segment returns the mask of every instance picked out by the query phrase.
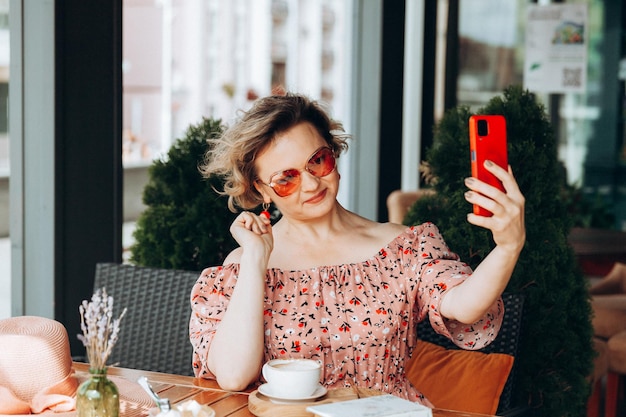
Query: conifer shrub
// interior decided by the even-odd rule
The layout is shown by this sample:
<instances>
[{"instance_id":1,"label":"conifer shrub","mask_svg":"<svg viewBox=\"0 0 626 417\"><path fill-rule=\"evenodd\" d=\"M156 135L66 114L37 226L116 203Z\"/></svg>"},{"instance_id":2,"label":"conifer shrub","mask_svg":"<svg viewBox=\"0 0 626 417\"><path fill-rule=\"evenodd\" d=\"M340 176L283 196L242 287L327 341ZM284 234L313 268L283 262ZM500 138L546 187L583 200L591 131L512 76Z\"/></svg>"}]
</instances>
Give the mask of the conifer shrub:
<instances>
[{"instance_id":1,"label":"conifer shrub","mask_svg":"<svg viewBox=\"0 0 626 417\"><path fill-rule=\"evenodd\" d=\"M503 114L507 121L509 162L526 201L525 216L527 239L506 291L525 293L525 317L516 364L516 378L515 399L518 404L529 404L535 416L584 416L590 388L586 377L592 373L593 361L591 310L587 282L566 239L574 222L561 191L562 168L557 160L557 143L543 106L537 103L533 95L517 86L512 86L490 101L478 114ZM471 113L467 107L460 107L449 110L435 127L435 144L426 152L426 162L434 181L432 185L436 193L419 199L410 209L403 222L410 226L430 220L435 223L453 251L475 268L494 246L490 231L468 224L466 214L472 210L463 195L467 189L463 181L470 173L468 120Z\"/></svg>"},{"instance_id":2,"label":"conifer shrub","mask_svg":"<svg viewBox=\"0 0 626 417\"><path fill-rule=\"evenodd\" d=\"M220 120L204 118L199 124L190 126L183 137L175 142L164 159L155 160L149 168L149 180L143 192L143 200L146 208L139 218L133 235L136 243L132 244L130 262L138 265L170 269L179 269L199 271L208 266L221 265L227 254L237 246L229 231L230 226L236 215L228 210L226 198L214 191L222 188L222 179L216 176L205 180L201 175L198 168L212 139L223 131Z\"/></svg>"}]
</instances>

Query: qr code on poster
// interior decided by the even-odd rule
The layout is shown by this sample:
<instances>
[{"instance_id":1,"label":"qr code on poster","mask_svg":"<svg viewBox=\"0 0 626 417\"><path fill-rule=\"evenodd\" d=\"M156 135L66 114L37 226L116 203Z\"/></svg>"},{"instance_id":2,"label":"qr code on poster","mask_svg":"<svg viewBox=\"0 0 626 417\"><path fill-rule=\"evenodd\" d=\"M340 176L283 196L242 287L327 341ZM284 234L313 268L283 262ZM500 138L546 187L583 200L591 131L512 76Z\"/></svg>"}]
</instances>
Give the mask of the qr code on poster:
<instances>
[{"instance_id":1,"label":"qr code on poster","mask_svg":"<svg viewBox=\"0 0 626 417\"><path fill-rule=\"evenodd\" d=\"M563 68L563 87L580 87L582 84L582 68Z\"/></svg>"}]
</instances>

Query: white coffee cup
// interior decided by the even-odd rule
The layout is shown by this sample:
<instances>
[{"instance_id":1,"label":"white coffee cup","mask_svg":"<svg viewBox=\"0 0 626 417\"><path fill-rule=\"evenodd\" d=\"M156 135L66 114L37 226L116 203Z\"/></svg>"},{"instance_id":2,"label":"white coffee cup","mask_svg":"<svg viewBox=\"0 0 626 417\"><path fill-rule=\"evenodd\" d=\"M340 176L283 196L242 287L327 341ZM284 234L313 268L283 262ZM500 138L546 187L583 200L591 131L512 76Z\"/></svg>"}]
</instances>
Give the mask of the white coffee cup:
<instances>
[{"instance_id":1,"label":"white coffee cup","mask_svg":"<svg viewBox=\"0 0 626 417\"><path fill-rule=\"evenodd\" d=\"M321 371L321 367L320 363L314 360L306 359L275 359L269 361L263 365L262 372L263 376L267 382L270 391L274 396L285 399L297 399L309 397L315 393L319 386Z\"/></svg>"}]
</instances>

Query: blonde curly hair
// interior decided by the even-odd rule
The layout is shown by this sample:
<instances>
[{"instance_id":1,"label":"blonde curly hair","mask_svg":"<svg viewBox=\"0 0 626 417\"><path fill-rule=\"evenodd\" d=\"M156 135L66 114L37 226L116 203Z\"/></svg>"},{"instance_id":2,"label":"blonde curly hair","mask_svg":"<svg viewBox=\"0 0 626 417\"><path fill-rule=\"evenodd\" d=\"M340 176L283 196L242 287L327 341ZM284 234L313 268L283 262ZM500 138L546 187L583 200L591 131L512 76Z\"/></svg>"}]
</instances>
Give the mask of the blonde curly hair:
<instances>
[{"instance_id":1,"label":"blonde curly hair","mask_svg":"<svg viewBox=\"0 0 626 417\"><path fill-rule=\"evenodd\" d=\"M263 202L263 198L253 185L258 179L255 166L256 158L278 135L301 123L308 122L313 126L334 152L337 157L348 148L347 140L351 137L345 133L341 123L332 119L320 103L300 94L288 93L284 95L274 95L261 98L254 102L250 110L243 112L239 120L229 127L217 138L211 141L211 145L199 167L201 174L206 178L217 174L224 179L224 190L215 190L220 194L228 196L228 208L235 213L239 207L245 210L254 208Z\"/></svg>"}]
</instances>

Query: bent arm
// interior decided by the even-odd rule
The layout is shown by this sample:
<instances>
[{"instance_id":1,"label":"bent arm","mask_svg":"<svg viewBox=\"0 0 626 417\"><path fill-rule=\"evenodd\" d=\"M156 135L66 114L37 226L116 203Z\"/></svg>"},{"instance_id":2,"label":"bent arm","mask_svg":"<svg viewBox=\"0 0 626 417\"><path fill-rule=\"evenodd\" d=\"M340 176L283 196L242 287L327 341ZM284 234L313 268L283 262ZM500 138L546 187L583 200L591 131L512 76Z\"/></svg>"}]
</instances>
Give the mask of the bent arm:
<instances>
[{"instance_id":1,"label":"bent arm","mask_svg":"<svg viewBox=\"0 0 626 417\"><path fill-rule=\"evenodd\" d=\"M258 378L263 359L264 330L263 311L265 291L265 279L268 260L273 247L272 229L268 219L257 216L249 212L243 212L234 221L230 229L231 233L240 246L227 257L225 263L231 271L229 275L229 283L219 282L206 290L209 294L197 294L196 297L203 296L205 302L194 307L199 331L191 335L196 352L194 357L200 364L195 365L199 375L212 373L221 387L227 390L242 390Z\"/></svg>"},{"instance_id":2,"label":"bent arm","mask_svg":"<svg viewBox=\"0 0 626 417\"><path fill-rule=\"evenodd\" d=\"M263 306L265 290L265 265L261 262L255 261L253 256L244 252L241 257L240 270L237 284L234 289L227 309L216 331L207 356L207 364L209 369L215 376L219 385L224 389L236 391L244 389L252 382L258 378L263 358Z\"/></svg>"}]
</instances>

